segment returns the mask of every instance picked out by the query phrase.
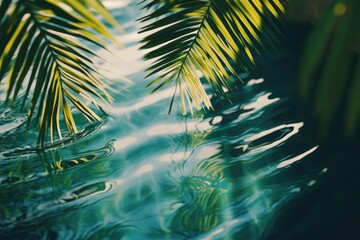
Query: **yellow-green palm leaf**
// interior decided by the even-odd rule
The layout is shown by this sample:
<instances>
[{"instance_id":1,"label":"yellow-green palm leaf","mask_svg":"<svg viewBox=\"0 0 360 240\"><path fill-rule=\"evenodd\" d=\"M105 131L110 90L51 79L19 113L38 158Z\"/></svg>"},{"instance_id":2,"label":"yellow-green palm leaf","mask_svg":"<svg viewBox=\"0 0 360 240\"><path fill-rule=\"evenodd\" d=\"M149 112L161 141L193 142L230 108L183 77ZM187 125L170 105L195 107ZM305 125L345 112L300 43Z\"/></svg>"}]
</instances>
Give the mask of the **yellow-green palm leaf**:
<instances>
[{"instance_id":1,"label":"yellow-green palm leaf","mask_svg":"<svg viewBox=\"0 0 360 240\"><path fill-rule=\"evenodd\" d=\"M235 66L239 67L243 70L251 70L254 66L254 54L264 45L260 39L273 41L277 30L273 24L272 17L278 17L284 10L280 0L269 1L217 0L179 0L175 1L169 0L147 0L144 7L153 11L140 20L149 24L142 28L141 32L150 33L143 40L143 49L151 49L149 53L145 55L145 59L151 59L155 61L148 70L149 76L157 73L161 74L148 85L157 85L154 91L170 83L174 83L180 92L180 97L182 113L186 114L188 105L191 112L194 105L198 109L204 107L212 109L211 103L199 76L198 69L210 84L216 94L226 96L225 92L232 89L233 84L231 77L239 78Z\"/></svg>"},{"instance_id":2,"label":"yellow-green palm leaf","mask_svg":"<svg viewBox=\"0 0 360 240\"><path fill-rule=\"evenodd\" d=\"M5 0L0 2L0 29L2 33L0 44L0 81L5 81L6 101L14 104L22 87L25 87L25 96L22 103L22 107L29 105L28 117L29 123L35 114L40 124L39 143L44 143L49 132L53 142L55 132L60 138L62 137L60 120L61 113L69 133L76 133L77 129L71 109L73 105L78 110L90 121L101 121L101 119L85 102L90 102L99 108L96 98L106 102L113 100L107 92L104 78L96 69L92 59L96 54L86 46L92 44L103 48L108 41L117 42L105 25L99 20L98 15L114 26L119 27L116 22L98 0L75 1L71 0ZM27 98L31 98L28 105Z\"/></svg>"}]
</instances>

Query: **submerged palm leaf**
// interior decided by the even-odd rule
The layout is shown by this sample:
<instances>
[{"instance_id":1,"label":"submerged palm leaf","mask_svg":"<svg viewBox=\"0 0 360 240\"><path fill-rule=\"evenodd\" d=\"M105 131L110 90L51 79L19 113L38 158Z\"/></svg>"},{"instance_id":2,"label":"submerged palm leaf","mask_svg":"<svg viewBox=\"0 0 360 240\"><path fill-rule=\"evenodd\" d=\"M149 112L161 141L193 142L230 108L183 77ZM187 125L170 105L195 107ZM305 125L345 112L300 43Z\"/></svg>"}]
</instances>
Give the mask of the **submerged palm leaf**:
<instances>
[{"instance_id":1,"label":"submerged palm leaf","mask_svg":"<svg viewBox=\"0 0 360 240\"><path fill-rule=\"evenodd\" d=\"M77 128L70 108L72 104L90 121L102 119L83 101L89 101L99 108L99 106L94 97L98 98L106 102L113 100L105 89L103 78L96 70L90 57L96 54L83 44L88 42L104 48L107 39L116 42L114 38L104 24L95 16L94 12L101 15L105 20L117 27L119 26L98 0L75 1L71 0L3 0L0 4L0 28L2 33L0 45L0 80L6 80L5 89L7 93L6 101L14 103L22 86L26 86L25 95L22 106L26 105L28 96L32 93L28 116L29 121L33 116L37 105L39 107L37 118L40 123L39 143L44 143L48 131L53 142L55 131L61 139L60 118L61 111L69 132L77 133ZM104 37L98 37L97 33Z\"/></svg>"},{"instance_id":2,"label":"submerged palm leaf","mask_svg":"<svg viewBox=\"0 0 360 240\"><path fill-rule=\"evenodd\" d=\"M254 65L253 53L258 51L263 45L260 38L273 41L276 29L270 17L277 17L284 9L279 0L270 1L216 0L180 0L176 1L170 0L144 0L146 9L154 9L152 13L139 20L146 22L155 20L142 28L141 32L150 32L148 36L143 39L142 49L152 49L149 53L145 55L145 59L155 59L153 64L148 70L150 75L161 72L161 75L148 85L159 84L153 92L167 84L175 82L180 94L182 113L186 114L186 101L191 111L193 104L198 109L204 106L209 109L213 107L199 77L197 70L201 72L205 79L209 82L215 93L225 96L226 90L231 90L232 83L230 75L239 78L234 67L234 63L244 70L252 69Z\"/></svg>"}]
</instances>

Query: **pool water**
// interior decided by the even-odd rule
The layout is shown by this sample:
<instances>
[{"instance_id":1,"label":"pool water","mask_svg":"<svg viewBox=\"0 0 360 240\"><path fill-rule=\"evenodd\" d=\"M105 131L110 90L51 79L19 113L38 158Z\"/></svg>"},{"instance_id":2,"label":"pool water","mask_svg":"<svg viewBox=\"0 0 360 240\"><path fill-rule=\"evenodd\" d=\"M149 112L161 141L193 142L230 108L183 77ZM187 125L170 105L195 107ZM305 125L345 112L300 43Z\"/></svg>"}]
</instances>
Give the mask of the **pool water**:
<instances>
[{"instance_id":1,"label":"pool water","mask_svg":"<svg viewBox=\"0 0 360 240\"><path fill-rule=\"evenodd\" d=\"M24 114L6 110L0 116L1 131L0 136L0 233L1 239L237 239L286 239L288 230L286 220L295 221L297 215L284 215L300 205L295 201L321 187L331 168L326 160L328 156L314 136L314 128L309 119L309 114L300 107L296 99L296 64L293 56L281 53L271 58L262 58L257 72L251 75L243 73L245 84L238 83L237 96L232 98L232 103L216 98L211 99L216 111L198 111L192 116L182 116L176 106L170 115L168 109L174 88L170 87L151 95L145 87L152 79L145 79L145 68L150 64L140 60L143 53L138 48L140 23L134 21L139 15L139 6L130 1L106 1L111 10L127 33L117 36L126 48L117 51L112 58L114 72L127 76L133 83L121 83L116 74L111 77L118 92L111 107L105 108L104 122L90 124L80 121L81 132L75 137L69 137L62 143L40 150L36 148L36 129L25 133L26 123Z\"/></svg>"}]
</instances>

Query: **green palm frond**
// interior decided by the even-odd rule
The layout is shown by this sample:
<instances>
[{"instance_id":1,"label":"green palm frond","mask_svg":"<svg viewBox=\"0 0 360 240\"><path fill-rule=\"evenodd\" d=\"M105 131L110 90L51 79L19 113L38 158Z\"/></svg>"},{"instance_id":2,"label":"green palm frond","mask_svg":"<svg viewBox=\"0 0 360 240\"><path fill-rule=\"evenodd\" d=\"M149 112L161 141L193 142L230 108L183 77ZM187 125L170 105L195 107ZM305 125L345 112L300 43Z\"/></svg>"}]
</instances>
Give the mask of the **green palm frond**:
<instances>
[{"instance_id":1,"label":"green palm frond","mask_svg":"<svg viewBox=\"0 0 360 240\"><path fill-rule=\"evenodd\" d=\"M77 129L71 109L72 105L78 110L90 121L101 121L101 119L85 102L90 102L99 108L98 99L107 102L112 101L111 96L107 93L104 78L97 70L91 58L97 55L84 44L95 44L100 47L105 48L107 41L117 42L105 25L99 20L98 15L114 26L120 28L116 22L98 0L75 1L71 0L4 0L0 4L0 29L2 33L0 45L0 81L5 80L6 102L14 104L22 87L25 86L25 91L22 103L22 109L27 105L27 99L31 98L28 114L29 123L35 114L40 124L39 143L44 143L49 132L52 142L56 132L60 139L62 137L60 119L61 112L66 126L70 133L76 133Z\"/></svg>"},{"instance_id":2,"label":"green palm frond","mask_svg":"<svg viewBox=\"0 0 360 240\"><path fill-rule=\"evenodd\" d=\"M285 10L280 0L269 1L217 0L180 0L176 1L168 0L143 0L147 3L144 8L152 10L152 12L139 20L143 22L150 22L139 31L150 34L142 40L142 49L152 50L144 56L146 60L153 59L154 63L147 70L149 76L157 73L161 74L148 86L157 84L153 92L170 83L175 83L180 92L181 109L183 114L187 113L186 104L192 113L193 104L197 109L204 107L211 109L212 105L198 74L199 70L217 95L226 96L225 92L233 88L231 77L240 78L234 66L238 66L243 70L253 69L255 65L253 54L259 51L264 46L261 38L271 43L276 35L277 28L273 24L272 17L277 17Z\"/></svg>"}]
</instances>

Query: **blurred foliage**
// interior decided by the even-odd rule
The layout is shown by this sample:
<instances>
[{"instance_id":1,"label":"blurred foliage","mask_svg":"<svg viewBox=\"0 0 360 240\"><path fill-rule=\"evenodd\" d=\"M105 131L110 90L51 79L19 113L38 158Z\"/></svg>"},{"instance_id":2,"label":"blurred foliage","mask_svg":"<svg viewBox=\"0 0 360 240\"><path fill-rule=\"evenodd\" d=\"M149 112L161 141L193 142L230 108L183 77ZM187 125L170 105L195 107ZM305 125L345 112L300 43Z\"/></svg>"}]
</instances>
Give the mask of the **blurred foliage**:
<instances>
[{"instance_id":1,"label":"blurred foliage","mask_svg":"<svg viewBox=\"0 0 360 240\"><path fill-rule=\"evenodd\" d=\"M301 98L309 103L314 113L319 129L320 137L325 140L334 133L339 133L345 137L354 137L359 129L360 115L360 31L358 30L360 22L360 15L357 13L360 8L360 1L354 0L310 1L305 1L295 0L289 11L290 16L300 15L294 11L300 8L304 15L316 23L307 40L300 66L299 86L299 90Z\"/></svg>"}]
</instances>

